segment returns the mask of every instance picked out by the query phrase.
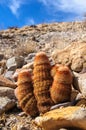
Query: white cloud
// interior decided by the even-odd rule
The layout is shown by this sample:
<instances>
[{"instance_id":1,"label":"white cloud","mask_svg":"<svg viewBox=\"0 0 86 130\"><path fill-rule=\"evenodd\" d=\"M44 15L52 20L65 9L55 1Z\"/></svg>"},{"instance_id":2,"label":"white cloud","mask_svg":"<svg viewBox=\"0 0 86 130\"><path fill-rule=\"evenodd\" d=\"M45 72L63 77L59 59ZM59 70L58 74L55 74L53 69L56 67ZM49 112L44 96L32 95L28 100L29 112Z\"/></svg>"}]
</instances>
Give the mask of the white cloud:
<instances>
[{"instance_id":1,"label":"white cloud","mask_svg":"<svg viewBox=\"0 0 86 130\"><path fill-rule=\"evenodd\" d=\"M1 5L6 6L11 10L14 15L18 16L19 13L18 10L21 6L22 5L27 3L27 0L1 0L0 3Z\"/></svg>"},{"instance_id":2,"label":"white cloud","mask_svg":"<svg viewBox=\"0 0 86 130\"><path fill-rule=\"evenodd\" d=\"M35 23L34 19L32 18L28 18L26 21L26 25L34 25Z\"/></svg>"},{"instance_id":3,"label":"white cloud","mask_svg":"<svg viewBox=\"0 0 86 130\"><path fill-rule=\"evenodd\" d=\"M17 16L18 14L18 10L20 7L22 3L20 0L11 0L10 5L9 3L9 7L13 14Z\"/></svg>"},{"instance_id":4,"label":"white cloud","mask_svg":"<svg viewBox=\"0 0 86 130\"><path fill-rule=\"evenodd\" d=\"M56 11L54 12L60 11L74 13L78 15L80 15L86 12L86 0L38 0L38 1L43 3L47 8L48 6L48 10L49 8L53 10L51 11Z\"/></svg>"}]
</instances>

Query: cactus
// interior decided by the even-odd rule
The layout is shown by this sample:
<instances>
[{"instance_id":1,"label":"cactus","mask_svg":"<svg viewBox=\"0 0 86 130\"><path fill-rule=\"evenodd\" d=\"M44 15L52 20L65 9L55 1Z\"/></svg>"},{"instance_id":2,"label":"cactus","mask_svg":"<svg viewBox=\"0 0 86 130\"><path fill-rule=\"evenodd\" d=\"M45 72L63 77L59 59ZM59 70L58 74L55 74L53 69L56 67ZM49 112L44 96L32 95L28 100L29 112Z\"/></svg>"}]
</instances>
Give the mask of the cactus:
<instances>
[{"instance_id":1,"label":"cactus","mask_svg":"<svg viewBox=\"0 0 86 130\"><path fill-rule=\"evenodd\" d=\"M49 90L52 84L52 78L50 74L51 66L49 60L47 56L44 52L41 52L37 54L34 60L34 67L33 74L34 90L34 94L37 101L37 106L39 110L40 113L44 113L48 111L49 111L50 108L52 104L52 101L50 97L50 92Z\"/></svg>"},{"instance_id":2,"label":"cactus","mask_svg":"<svg viewBox=\"0 0 86 130\"><path fill-rule=\"evenodd\" d=\"M18 78L18 86L15 91L15 94L18 100L20 106L24 112L32 116L36 116L38 114L37 103L37 102L33 93L33 88L31 76L30 72L27 70L23 70L19 73Z\"/></svg>"},{"instance_id":3,"label":"cactus","mask_svg":"<svg viewBox=\"0 0 86 130\"><path fill-rule=\"evenodd\" d=\"M71 96L71 90L72 76L70 69L66 66L59 66L59 68L58 68L54 77L54 80L51 88L50 89L51 97L53 101L55 104L58 103L62 102L69 101Z\"/></svg>"}]
</instances>

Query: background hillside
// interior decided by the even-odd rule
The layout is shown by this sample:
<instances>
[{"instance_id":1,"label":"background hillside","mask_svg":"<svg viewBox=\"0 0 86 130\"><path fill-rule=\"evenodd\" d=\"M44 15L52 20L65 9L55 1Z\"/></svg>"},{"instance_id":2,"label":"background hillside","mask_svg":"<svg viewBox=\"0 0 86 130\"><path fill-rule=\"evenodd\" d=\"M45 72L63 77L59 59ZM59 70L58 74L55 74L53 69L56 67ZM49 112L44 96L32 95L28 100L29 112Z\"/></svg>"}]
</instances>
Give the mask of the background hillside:
<instances>
[{"instance_id":1,"label":"background hillside","mask_svg":"<svg viewBox=\"0 0 86 130\"><path fill-rule=\"evenodd\" d=\"M41 50L46 52L50 54L56 49L62 49L73 42L86 42L86 22L69 22L67 23L63 22L61 23L43 24L29 26L25 26L22 28L12 27L6 30L1 30L0 33L0 45L1 51L0 53L3 54L6 59L13 56L14 55L21 55L25 56L30 53L33 52L37 52Z\"/></svg>"}]
</instances>

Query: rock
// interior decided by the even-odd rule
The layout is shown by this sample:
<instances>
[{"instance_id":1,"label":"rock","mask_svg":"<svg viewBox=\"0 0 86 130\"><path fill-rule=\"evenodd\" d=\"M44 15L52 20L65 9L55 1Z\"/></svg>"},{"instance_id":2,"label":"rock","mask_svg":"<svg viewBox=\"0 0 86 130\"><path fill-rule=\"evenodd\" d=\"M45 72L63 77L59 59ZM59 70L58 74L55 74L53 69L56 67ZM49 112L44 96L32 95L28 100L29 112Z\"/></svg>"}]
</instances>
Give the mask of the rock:
<instances>
[{"instance_id":1,"label":"rock","mask_svg":"<svg viewBox=\"0 0 86 130\"><path fill-rule=\"evenodd\" d=\"M6 87L0 86L0 97L5 97L6 96L11 99L16 99L14 93L14 89Z\"/></svg>"},{"instance_id":2,"label":"rock","mask_svg":"<svg viewBox=\"0 0 86 130\"><path fill-rule=\"evenodd\" d=\"M5 72L6 68L6 62L7 61L4 60L0 61L0 74L3 74Z\"/></svg>"},{"instance_id":3,"label":"rock","mask_svg":"<svg viewBox=\"0 0 86 130\"><path fill-rule=\"evenodd\" d=\"M2 67L6 68L6 60L1 60L0 63L0 67Z\"/></svg>"},{"instance_id":4,"label":"rock","mask_svg":"<svg viewBox=\"0 0 86 130\"><path fill-rule=\"evenodd\" d=\"M33 69L33 62L31 62L27 64L22 67L22 69Z\"/></svg>"},{"instance_id":5,"label":"rock","mask_svg":"<svg viewBox=\"0 0 86 130\"><path fill-rule=\"evenodd\" d=\"M15 71L17 67L17 65L15 64L13 65L11 65L8 69L8 71Z\"/></svg>"},{"instance_id":6,"label":"rock","mask_svg":"<svg viewBox=\"0 0 86 130\"><path fill-rule=\"evenodd\" d=\"M58 63L65 64L69 66L70 66L70 68L74 71L78 72L83 71L81 70L85 67L84 64L86 64L86 43L84 42L79 43L81 42L79 42L75 43L77 42L73 43L68 46L62 50L58 51L59 50L55 50L52 54L52 56L55 62Z\"/></svg>"},{"instance_id":7,"label":"rock","mask_svg":"<svg viewBox=\"0 0 86 130\"><path fill-rule=\"evenodd\" d=\"M14 72L15 71L7 71L4 75L4 77L12 81L13 79L12 80L12 76Z\"/></svg>"},{"instance_id":8,"label":"rock","mask_svg":"<svg viewBox=\"0 0 86 130\"><path fill-rule=\"evenodd\" d=\"M86 98L86 73L83 73L79 74L75 72L73 72L74 76L73 83L74 88L81 92L83 96L85 96Z\"/></svg>"},{"instance_id":9,"label":"rock","mask_svg":"<svg viewBox=\"0 0 86 130\"><path fill-rule=\"evenodd\" d=\"M74 71L79 72L83 69L83 63L85 62L82 57L78 57L76 56L72 61L71 69Z\"/></svg>"},{"instance_id":10,"label":"rock","mask_svg":"<svg viewBox=\"0 0 86 130\"><path fill-rule=\"evenodd\" d=\"M3 72L3 67L1 67L0 70L0 75L2 75L4 71Z\"/></svg>"},{"instance_id":11,"label":"rock","mask_svg":"<svg viewBox=\"0 0 86 130\"><path fill-rule=\"evenodd\" d=\"M16 70L12 76L12 79L16 82L17 82L18 76L18 75L22 69L20 68L21 69L16 69Z\"/></svg>"},{"instance_id":12,"label":"rock","mask_svg":"<svg viewBox=\"0 0 86 130\"><path fill-rule=\"evenodd\" d=\"M3 86L4 88L4 86L12 88L16 88L16 84L8 79L4 77L1 75L0 76L0 86Z\"/></svg>"},{"instance_id":13,"label":"rock","mask_svg":"<svg viewBox=\"0 0 86 130\"><path fill-rule=\"evenodd\" d=\"M41 127L45 130L57 130L57 129L69 127L73 129L73 128L77 129L76 128L85 130L86 128L86 124L85 126L86 122L86 108L82 107L74 106L75 107L70 107L62 108L50 111L51 112L48 112L41 116L36 118L34 122L36 122L34 123Z\"/></svg>"},{"instance_id":14,"label":"rock","mask_svg":"<svg viewBox=\"0 0 86 130\"><path fill-rule=\"evenodd\" d=\"M71 96L71 102L75 102L73 101L76 100L77 96L79 93L79 91L74 89L72 89Z\"/></svg>"},{"instance_id":15,"label":"rock","mask_svg":"<svg viewBox=\"0 0 86 130\"><path fill-rule=\"evenodd\" d=\"M12 71L16 69L17 68L21 68L24 64L24 57L22 56L18 56L20 57L13 57L7 60L6 67L7 65L7 69Z\"/></svg>"},{"instance_id":16,"label":"rock","mask_svg":"<svg viewBox=\"0 0 86 130\"><path fill-rule=\"evenodd\" d=\"M47 51L51 54L54 50L54 49L58 49L60 50L64 48L66 46L70 44L75 41L86 41L86 36L85 31L86 29L85 22L64 22L60 23L44 24L37 25L36 29L28 26L21 28L16 29L18 30L9 29L0 31L0 42L1 54L4 53L7 58L14 55L18 55L19 52L24 53L24 48L21 47L25 47L25 50L29 50L23 45L27 42L30 43L29 46L32 48L30 49L29 47L30 53L33 50L34 52L38 51L37 52L41 50L41 49ZM37 43L37 46L33 49L32 42ZM22 50L21 52L20 49L17 47L20 47ZM15 54L15 50L17 50L16 52ZM29 42L31 41L31 43Z\"/></svg>"},{"instance_id":17,"label":"rock","mask_svg":"<svg viewBox=\"0 0 86 130\"><path fill-rule=\"evenodd\" d=\"M60 128L62 129L58 129L61 130L69 130L65 128Z\"/></svg>"},{"instance_id":18,"label":"rock","mask_svg":"<svg viewBox=\"0 0 86 130\"><path fill-rule=\"evenodd\" d=\"M32 76L32 69L28 68L30 67L28 66L32 64L27 64L25 65L21 68L20 69L16 69L15 73L12 75L12 79L16 82L17 82L18 76L18 75L20 72L21 71L27 69L31 74Z\"/></svg>"},{"instance_id":19,"label":"rock","mask_svg":"<svg viewBox=\"0 0 86 130\"><path fill-rule=\"evenodd\" d=\"M20 116L18 114L16 118L14 115L12 115L11 120L12 123L8 124L11 126L11 130L43 130L40 128L36 127L33 123L32 118L29 116L24 115Z\"/></svg>"},{"instance_id":20,"label":"rock","mask_svg":"<svg viewBox=\"0 0 86 130\"><path fill-rule=\"evenodd\" d=\"M4 54L1 53L0 56L0 61L4 58Z\"/></svg>"},{"instance_id":21,"label":"rock","mask_svg":"<svg viewBox=\"0 0 86 130\"><path fill-rule=\"evenodd\" d=\"M51 106L50 110L52 110L63 107L72 106L74 104L71 102L67 102L63 103L60 103L53 106Z\"/></svg>"},{"instance_id":22,"label":"rock","mask_svg":"<svg viewBox=\"0 0 86 130\"><path fill-rule=\"evenodd\" d=\"M36 54L37 53L32 53L28 54L28 56L26 58L26 60L30 60L34 58Z\"/></svg>"},{"instance_id":23,"label":"rock","mask_svg":"<svg viewBox=\"0 0 86 130\"><path fill-rule=\"evenodd\" d=\"M14 107L16 104L14 100L12 100L5 96L6 97L0 97L0 114L1 114Z\"/></svg>"},{"instance_id":24,"label":"rock","mask_svg":"<svg viewBox=\"0 0 86 130\"><path fill-rule=\"evenodd\" d=\"M33 59L29 59L25 58L25 64L32 63L34 61L34 57Z\"/></svg>"},{"instance_id":25,"label":"rock","mask_svg":"<svg viewBox=\"0 0 86 130\"><path fill-rule=\"evenodd\" d=\"M79 99L81 100L77 100L76 105L77 106L81 106L86 107L86 99L84 98Z\"/></svg>"},{"instance_id":26,"label":"rock","mask_svg":"<svg viewBox=\"0 0 86 130\"><path fill-rule=\"evenodd\" d=\"M82 93L78 93L76 97L76 100L81 100L79 99L85 98Z\"/></svg>"}]
</instances>

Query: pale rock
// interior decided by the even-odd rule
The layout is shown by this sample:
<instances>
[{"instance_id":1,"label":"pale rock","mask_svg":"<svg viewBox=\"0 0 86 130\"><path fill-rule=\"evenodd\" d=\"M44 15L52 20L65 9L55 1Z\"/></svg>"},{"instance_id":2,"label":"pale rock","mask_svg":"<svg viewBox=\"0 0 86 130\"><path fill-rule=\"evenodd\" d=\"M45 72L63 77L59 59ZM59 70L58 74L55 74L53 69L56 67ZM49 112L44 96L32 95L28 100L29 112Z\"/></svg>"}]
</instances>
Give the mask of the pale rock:
<instances>
[{"instance_id":1,"label":"pale rock","mask_svg":"<svg viewBox=\"0 0 86 130\"><path fill-rule=\"evenodd\" d=\"M27 64L22 67L22 69L33 69L33 62L31 62Z\"/></svg>"},{"instance_id":2,"label":"pale rock","mask_svg":"<svg viewBox=\"0 0 86 130\"><path fill-rule=\"evenodd\" d=\"M79 99L85 98L82 93L78 93L76 97L76 100L81 100Z\"/></svg>"},{"instance_id":3,"label":"pale rock","mask_svg":"<svg viewBox=\"0 0 86 130\"><path fill-rule=\"evenodd\" d=\"M54 58L55 63L58 63L67 65L74 71L78 72L83 71L81 70L85 67L84 64L86 64L86 42L75 42L73 43L72 43L66 47L62 50L55 49L55 51L53 51L52 56L53 60Z\"/></svg>"},{"instance_id":4,"label":"pale rock","mask_svg":"<svg viewBox=\"0 0 86 130\"><path fill-rule=\"evenodd\" d=\"M8 98L12 99L16 99L14 92L14 89L13 88L9 88L4 86L5 87L1 86L0 87L0 98L3 97L7 96Z\"/></svg>"},{"instance_id":5,"label":"pale rock","mask_svg":"<svg viewBox=\"0 0 86 130\"><path fill-rule=\"evenodd\" d=\"M72 106L75 104L72 102L64 102L66 103L61 103L51 106L50 110L52 110L63 107Z\"/></svg>"},{"instance_id":6,"label":"pale rock","mask_svg":"<svg viewBox=\"0 0 86 130\"><path fill-rule=\"evenodd\" d=\"M86 108L77 106L71 106L73 107L68 107L64 108L56 109L48 112L43 115L36 118L35 118L34 122L37 126L41 127L45 130L57 130L61 128L65 128L70 127L68 128L73 128L77 129L75 128L86 130Z\"/></svg>"},{"instance_id":7,"label":"pale rock","mask_svg":"<svg viewBox=\"0 0 86 130\"><path fill-rule=\"evenodd\" d=\"M21 68L24 64L24 57L22 56L18 56L20 57L13 57L7 60L7 61L6 65L8 70L15 70L17 68Z\"/></svg>"},{"instance_id":8,"label":"pale rock","mask_svg":"<svg viewBox=\"0 0 86 130\"><path fill-rule=\"evenodd\" d=\"M5 96L6 97L0 97L0 114L1 114L9 110L15 106L16 104L14 100L10 99L9 98Z\"/></svg>"},{"instance_id":9,"label":"pale rock","mask_svg":"<svg viewBox=\"0 0 86 130\"><path fill-rule=\"evenodd\" d=\"M15 71L17 67L17 66L18 65L15 64L11 65L8 69L8 71Z\"/></svg>"},{"instance_id":10,"label":"pale rock","mask_svg":"<svg viewBox=\"0 0 86 130\"><path fill-rule=\"evenodd\" d=\"M3 87L5 86L11 88L16 88L16 84L8 79L1 75L0 76L0 86L4 86Z\"/></svg>"},{"instance_id":11,"label":"pale rock","mask_svg":"<svg viewBox=\"0 0 86 130\"><path fill-rule=\"evenodd\" d=\"M26 56L27 60L32 59L35 57L36 53L31 53L29 54L28 54L27 58Z\"/></svg>"},{"instance_id":12,"label":"pale rock","mask_svg":"<svg viewBox=\"0 0 86 130\"><path fill-rule=\"evenodd\" d=\"M4 77L10 80L14 80L12 78L12 76L14 72L15 71L7 71L6 73L5 71Z\"/></svg>"},{"instance_id":13,"label":"pale rock","mask_svg":"<svg viewBox=\"0 0 86 130\"><path fill-rule=\"evenodd\" d=\"M73 80L73 84L74 88L81 92L83 96L85 96L86 98L86 73L81 73L81 74L74 72L73 71L74 76Z\"/></svg>"},{"instance_id":14,"label":"pale rock","mask_svg":"<svg viewBox=\"0 0 86 130\"><path fill-rule=\"evenodd\" d=\"M73 71L80 72L83 68L83 63L85 62L83 58L81 57L77 57L76 55L74 59L73 57L71 68Z\"/></svg>"},{"instance_id":15,"label":"pale rock","mask_svg":"<svg viewBox=\"0 0 86 130\"><path fill-rule=\"evenodd\" d=\"M55 63L64 64L69 66L71 63L70 59L68 58L70 57L69 50L65 49L63 50L58 50L60 51L57 50L53 51L52 56L53 60L54 58Z\"/></svg>"},{"instance_id":16,"label":"pale rock","mask_svg":"<svg viewBox=\"0 0 86 130\"><path fill-rule=\"evenodd\" d=\"M25 58L25 64L32 63L34 61L34 57L33 59L29 59Z\"/></svg>"}]
</instances>

